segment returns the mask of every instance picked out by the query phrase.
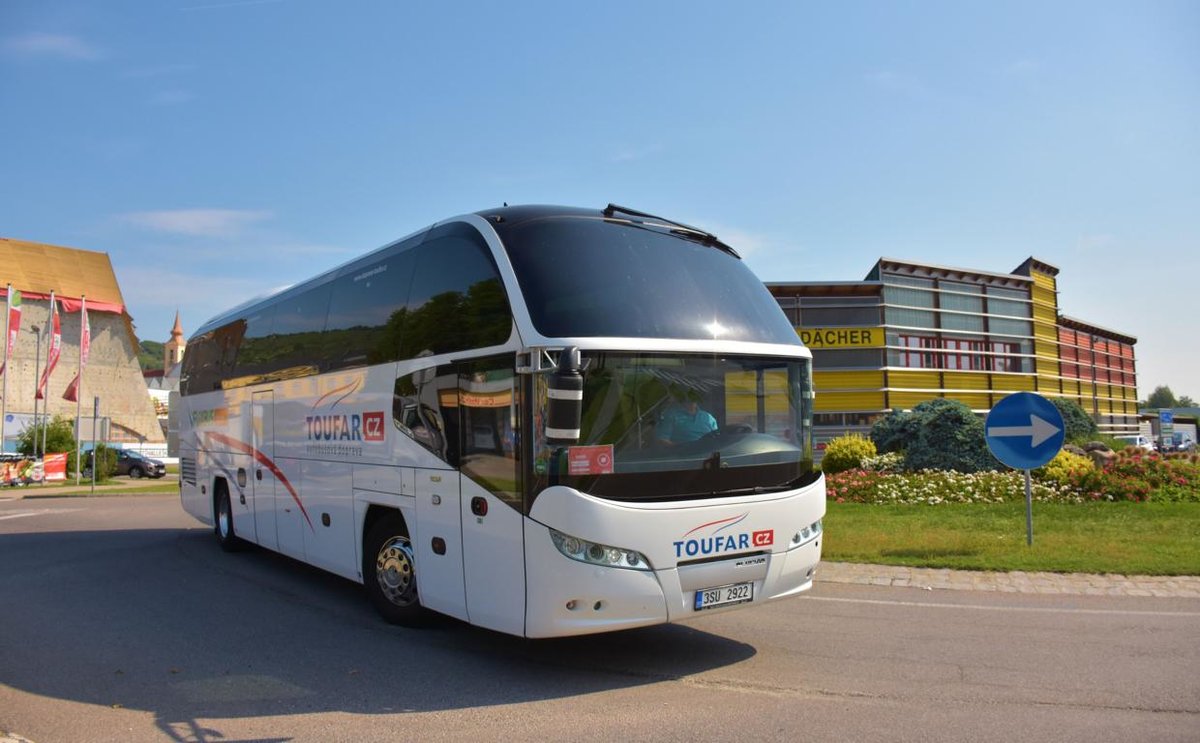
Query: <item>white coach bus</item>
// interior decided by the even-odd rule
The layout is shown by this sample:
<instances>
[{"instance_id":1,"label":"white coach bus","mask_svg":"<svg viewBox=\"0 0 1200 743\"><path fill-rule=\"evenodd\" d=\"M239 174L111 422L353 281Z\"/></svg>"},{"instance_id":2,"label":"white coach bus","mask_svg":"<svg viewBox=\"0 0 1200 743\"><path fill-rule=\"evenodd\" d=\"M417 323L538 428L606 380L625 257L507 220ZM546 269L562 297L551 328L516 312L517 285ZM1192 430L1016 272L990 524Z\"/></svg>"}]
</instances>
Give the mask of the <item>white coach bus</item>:
<instances>
[{"instance_id":1,"label":"white coach bus","mask_svg":"<svg viewBox=\"0 0 1200 743\"><path fill-rule=\"evenodd\" d=\"M576 635L671 622L797 594L810 588L819 557L826 484L813 466L811 356L770 294L732 249L704 231L611 204L603 210L511 206L448 219L331 271L212 319L188 341L181 379L181 501L185 510L213 528L222 547L232 550L251 542L363 584L374 606L392 623L420 624L432 610L487 628L525 637Z\"/></svg>"}]
</instances>

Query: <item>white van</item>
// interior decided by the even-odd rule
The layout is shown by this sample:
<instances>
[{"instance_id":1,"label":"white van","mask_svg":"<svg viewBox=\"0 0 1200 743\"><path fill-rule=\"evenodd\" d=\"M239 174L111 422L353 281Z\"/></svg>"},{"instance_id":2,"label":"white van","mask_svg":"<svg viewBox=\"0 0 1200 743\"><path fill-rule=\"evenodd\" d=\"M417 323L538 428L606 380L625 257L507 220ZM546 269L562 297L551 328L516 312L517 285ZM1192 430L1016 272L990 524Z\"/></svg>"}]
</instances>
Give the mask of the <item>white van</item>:
<instances>
[{"instance_id":1,"label":"white van","mask_svg":"<svg viewBox=\"0 0 1200 743\"><path fill-rule=\"evenodd\" d=\"M1153 440L1144 435L1139 434L1137 435L1125 435L1113 437L1119 441L1140 448L1146 451L1157 451L1157 447Z\"/></svg>"}]
</instances>

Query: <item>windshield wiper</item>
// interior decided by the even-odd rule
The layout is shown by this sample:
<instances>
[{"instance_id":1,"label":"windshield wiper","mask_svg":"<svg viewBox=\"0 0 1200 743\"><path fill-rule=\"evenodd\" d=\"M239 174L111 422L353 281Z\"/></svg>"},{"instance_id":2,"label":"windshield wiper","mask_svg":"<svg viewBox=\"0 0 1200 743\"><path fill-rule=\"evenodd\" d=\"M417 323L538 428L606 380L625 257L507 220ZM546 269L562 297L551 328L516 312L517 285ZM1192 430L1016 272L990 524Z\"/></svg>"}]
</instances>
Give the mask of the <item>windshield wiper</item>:
<instances>
[{"instance_id":1,"label":"windshield wiper","mask_svg":"<svg viewBox=\"0 0 1200 743\"><path fill-rule=\"evenodd\" d=\"M792 489L785 485L780 486L757 486L735 489L716 491L711 491L709 495L718 496L729 496L752 495L780 492Z\"/></svg>"},{"instance_id":2,"label":"windshield wiper","mask_svg":"<svg viewBox=\"0 0 1200 743\"><path fill-rule=\"evenodd\" d=\"M703 230L680 222L610 203L602 212L605 217L612 217L617 213L640 218L655 220L666 226L672 227L671 233L687 239L698 241L707 246L715 247L737 258L741 258L739 254L730 246L722 242L713 234Z\"/></svg>"}]
</instances>

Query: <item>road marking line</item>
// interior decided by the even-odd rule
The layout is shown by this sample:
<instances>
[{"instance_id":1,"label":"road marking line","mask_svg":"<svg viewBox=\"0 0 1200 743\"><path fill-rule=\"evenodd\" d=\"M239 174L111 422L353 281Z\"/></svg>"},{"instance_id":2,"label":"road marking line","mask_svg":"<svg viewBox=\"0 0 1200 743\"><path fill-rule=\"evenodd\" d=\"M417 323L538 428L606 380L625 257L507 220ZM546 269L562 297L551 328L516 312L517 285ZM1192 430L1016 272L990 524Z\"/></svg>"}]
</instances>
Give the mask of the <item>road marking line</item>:
<instances>
[{"instance_id":1,"label":"road marking line","mask_svg":"<svg viewBox=\"0 0 1200 743\"><path fill-rule=\"evenodd\" d=\"M50 514L75 512L84 509L74 508L69 509L42 509L34 511L21 512L0 516L0 520L8 520L27 517Z\"/></svg>"},{"instance_id":2,"label":"road marking line","mask_svg":"<svg viewBox=\"0 0 1200 743\"><path fill-rule=\"evenodd\" d=\"M1070 614L1142 616L1183 617L1189 618L1200 617L1200 612L1178 611L1163 611L1104 609L1084 609L1049 607L1024 607L945 603L862 599L815 596L809 595L805 600L876 605L907 606L925 608L940 608L991 611L1024 612L1036 612Z\"/></svg>"}]
</instances>

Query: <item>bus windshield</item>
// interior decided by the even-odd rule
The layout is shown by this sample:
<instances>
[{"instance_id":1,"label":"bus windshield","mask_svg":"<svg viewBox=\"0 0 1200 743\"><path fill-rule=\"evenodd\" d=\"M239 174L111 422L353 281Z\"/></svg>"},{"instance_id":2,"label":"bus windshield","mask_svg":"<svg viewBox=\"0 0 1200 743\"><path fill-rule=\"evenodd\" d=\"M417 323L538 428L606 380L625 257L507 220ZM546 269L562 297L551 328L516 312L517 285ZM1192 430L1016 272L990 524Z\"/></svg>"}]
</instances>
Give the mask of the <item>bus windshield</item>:
<instances>
[{"instance_id":1,"label":"bus windshield","mask_svg":"<svg viewBox=\"0 0 1200 743\"><path fill-rule=\"evenodd\" d=\"M537 378L534 403L535 439L533 493L554 484L568 485L591 495L616 500L668 500L771 492L798 487L812 478L811 407L811 377L809 360L716 355L594 352L584 353L584 399L580 441L566 448L547 443L544 433L547 398L545 377Z\"/></svg>"},{"instance_id":2,"label":"bus windshield","mask_svg":"<svg viewBox=\"0 0 1200 743\"><path fill-rule=\"evenodd\" d=\"M718 248L689 239L676 232L622 221L562 215L518 220L494 225L507 251L535 328L545 337L604 337L733 340L800 345L797 334L765 287L740 259Z\"/></svg>"}]
</instances>

